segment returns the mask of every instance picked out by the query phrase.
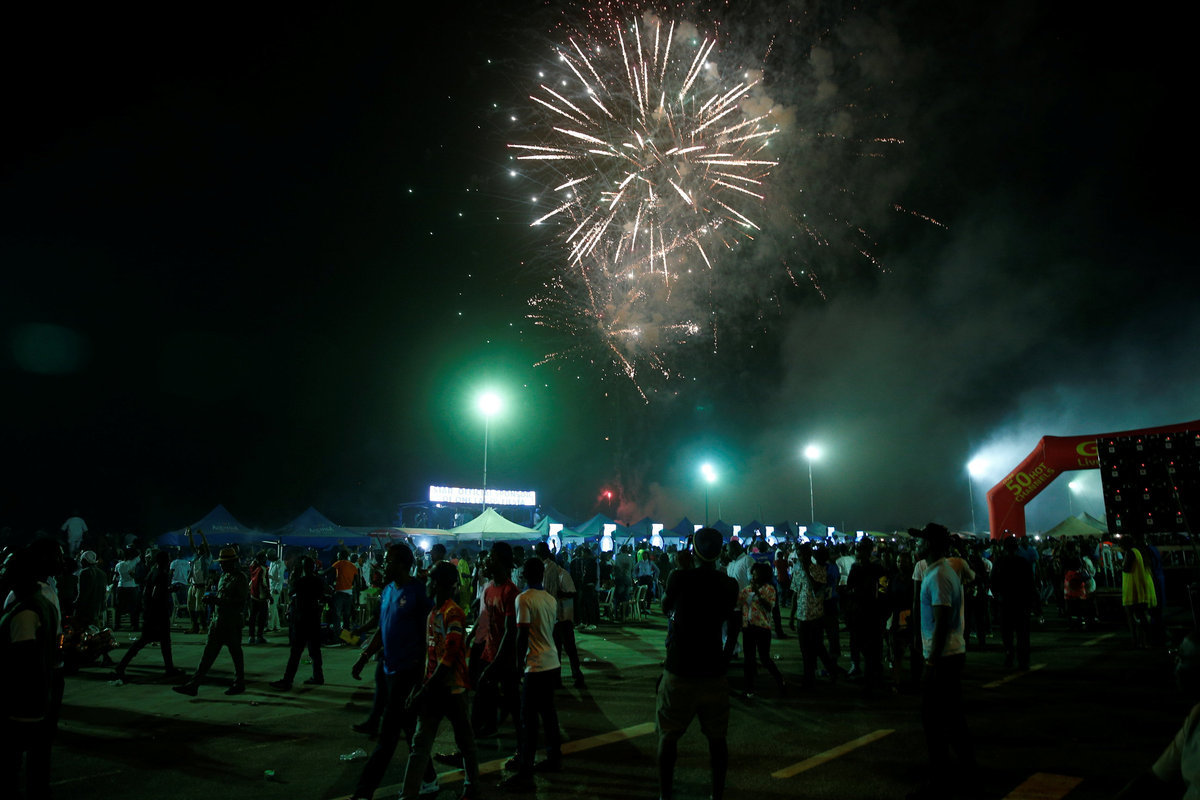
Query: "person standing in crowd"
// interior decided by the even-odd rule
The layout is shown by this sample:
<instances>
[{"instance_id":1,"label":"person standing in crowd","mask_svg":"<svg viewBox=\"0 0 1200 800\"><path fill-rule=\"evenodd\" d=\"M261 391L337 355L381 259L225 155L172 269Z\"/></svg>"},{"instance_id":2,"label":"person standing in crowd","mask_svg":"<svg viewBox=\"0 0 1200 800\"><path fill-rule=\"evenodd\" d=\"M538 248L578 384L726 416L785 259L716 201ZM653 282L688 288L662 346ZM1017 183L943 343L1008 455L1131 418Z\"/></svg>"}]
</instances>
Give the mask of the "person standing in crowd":
<instances>
[{"instance_id":1,"label":"person standing in crowd","mask_svg":"<svg viewBox=\"0 0 1200 800\"><path fill-rule=\"evenodd\" d=\"M78 593L75 609L75 624L83 630L93 626L103 627L107 586L107 580L104 570L98 566L98 557L94 551L86 550L80 556L80 569L78 579Z\"/></svg>"},{"instance_id":2,"label":"person standing in crowd","mask_svg":"<svg viewBox=\"0 0 1200 800\"><path fill-rule=\"evenodd\" d=\"M270 599L268 611L267 628L268 632L278 632L281 626L280 606L285 585L285 565L278 552L271 552L267 554L268 564L268 583Z\"/></svg>"},{"instance_id":3,"label":"person standing in crowd","mask_svg":"<svg viewBox=\"0 0 1200 800\"><path fill-rule=\"evenodd\" d=\"M1145 565L1141 550L1132 538L1128 536L1121 538L1120 546L1124 556L1122 566L1122 601L1135 649L1150 648L1150 621L1147 610L1157 605L1158 600L1152 575Z\"/></svg>"},{"instance_id":4,"label":"person standing in crowd","mask_svg":"<svg viewBox=\"0 0 1200 800\"><path fill-rule=\"evenodd\" d=\"M265 551L261 551L255 555L249 570L249 599L250 607L247 644L266 644L264 635L267 624L268 607L273 600L270 589L270 582Z\"/></svg>"},{"instance_id":5,"label":"person standing in crowd","mask_svg":"<svg viewBox=\"0 0 1200 800\"><path fill-rule=\"evenodd\" d=\"M857 557L850 570L846 585L850 607L847 615L850 625L852 652L861 662L864 693L868 695L882 686L883 678L882 666L884 622L887 616L887 576L883 566L873 560L874 542L870 537L864 537L858 544ZM860 662L856 661L851 671L858 672Z\"/></svg>"},{"instance_id":6,"label":"person standing in crowd","mask_svg":"<svg viewBox=\"0 0 1200 800\"><path fill-rule=\"evenodd\" d=\"M136 551L127 548L123 560L119 561L115 568L113 584L116 588L116 602L115 606L113 630L118 632L121 628L121 617L128 614L131 630L139 630L139 590L136 574L139 560Z\"/></svg>"},{"instance_id":7,"label":"person standing in crowd","mask_svg":"<svg viewBox=\"0 0 1200 800\"><path fill-rule=\"evenodd\" d=\"M415 729L415 715L406 706L410 695L422 682L426 654L425 633L430 604L425 585L412 576L415 560L412 550L404 544L396 543L389 546L385 563L387 582L381 600L379 635L373 638L367 652L368 658L382 648L384 669L388 684L388 699L375 749L365 764L353 796L354 800L371 800L383 777L401 739L411 746ZM437 792L437 777L431 763L427 762L419 794Z\"/></svg>"},{"instance_id":8,"label":"person standing in crowd","mask_svg":"<svg viewBox=\"0 0 1200 800\"><path fill-rule=\"evenodd\" d=\"M442 561L434 563L429 575L435 602L426 622L426 662L424 680L410 695L406 707L417 716L416 728L405 772L401 800L415 800L419 797L438 729L443 718L450 718L456 744L462 757L465 776L462 799L473 800L479 797L479 766L467 703L468 675L465 638L466 614L455 600L459 586L459 574L455 565Z\"/></svg>"},{"instance_id":9,"label":"person standing in crowd","mask_svg":"<svg viewBox=\"0 0 1200 800\"><path fill-rule=\"evenodd\" d=\"M743 696L749 698L754 696L756 675L756 661L760 661L775 680L781 694L786 694L787 685L780 671L770 655L771 639L772 611L776 603L777 594L771 579L772 565L767 563L754 563L751 569L751 583L740 592L738 606L742 616L741 627L743 638L744 666L744 681Z\"/></svg>"},{"instance_id":10,"label":"person standing in crowd","mask_svg":"<svg viewBox=\"0 0 1200 800\"><path fill-rule=\"evenodd\" d=\"M354 606L353 599L354 583L359 569L348 559L348 552L343 549L338 552L338 560L328 569L334 578L333 612L335 624L339 626L341 630L350 630L353 626L353 614Z\"/></svg>"},{"instance_id":11,"label":"person standing in crowd","mask_svg":"<svg viewBox=\"0 0 1200 800\"><path fill-rule=\"evenodd\" d=\"M664 596L663 611L673 619L663 672L659 682L656 705L657 757L661 800L674 800L674 770L678 752L678 742L694 718L699 718L702 732L708 741L712 784L711 800L723 800L728 764L727 733L730 709L726 673L730 655L722 644L722 628L727 624L737 626L738 582L715 569L722 545L721 533L712 528L701 528L693 538L697 568L673 571Z\"/></svg>"},{"instance_id":12,"label":"person standing in crowd","mask_svg":"<svg viewBox=\"0 0 1200 800\"><path fill-rule=\"evenodd\" d=\"M483 591L480 618L486 617L486 626L475 635L482 637L483 648L480 655L484 665L479 676L473 710L473 721L476 737L493 735L497 731L501 709L510 714L515 725L518 719L518 686L519 676L516 671L515 647L516 643L516 599L518 591L512 580L512 548L503 541L492 546L489 561L492 579Z\"/></svg>"},{"instance_id":13,"label":"person standing in crowd","mask_svg":"<svg viewBox=\"0 0 1200 800\"><path fill-rule=\"evenodd\" d=\"M950 756L952 749L965 768L975 769L975 758L963 704L961 683L966 657L963 612L963 590L959 574L947 560L952 545L948 528L930 522L920 531L910 530L911 535L923 539L926 568L920 591L920 622L925 669L922 684L921 714L930 762L926 781L910 798L940 798L949 795L954 772Z\"/></svg>"},{"instance_id":14,"label":"person standing in crowd","mask_svg":"<svg viewBox=\"0 0 1200 800\"><path fill-rule=\"evenodd\" d=\"M170 631L172 601L170 589L171 585L171 572L168 560L169 556L165 550L154 551L151 567L144 586L144 628L138 640L131 645L115 668L114 678L121 683L126 683L126 667L142 649L152 642L157 642L160 646L165 673L168 678L180 676L184 673L173 664Z\"/></svg>"},{"instance_id":15,"label":"person standing in crowd","mask_svg":"<svg viewBox=\"0 0 1200 800\"><path fill-rule=\"evenodd\" d=\"M844 582L838 567L830 558L829 549L822 547L814 550L812 558L825 572L826 577L823 598L824 611L822 636L833 664L838 665L841 653L840 641L841 605L844 600L839 589ZM842 669L839 664L838 671Z\"/></svg>"},{"instance_id":16,"label":"person standing in crowd","mask_svg":"<svg viewBox=\"0 0 1200 800\"><path fill-rule=\"evenodd\" d=\"M245 609L249 594L248 578L240 566L237 551L232 546L221 549L218 560L222 573L217 587L215 617L211 624L200 663L191 679L182 685L172 687L173 691L193 697L198 694L198 686L213 664L222 647L227 648L235 669L235 681L224 693L230 696L242 694L245 690L244 660L241 637L244 624Z\"/></svg>"},{"instance_id":17,"label":"person standing in crowd","mask_svg":"<svg viewBox=\"0 0 1200 800\"><path fill-rule=\"evenodd\" d=\"M169 568L171 577L170 589L173 607L172 612L172 617L177 607L186 607L188 579L190 571L190 561L182 557L181 551L177 548L172 548L175 557L170 563Z\"/></svg>"},{"instance_id":18,"label":"person standing in crowd","mask_svg":"<svg viewBox=\"0 0 1200 800\"><path fill-rule=\"evenodd\" d=\"M1003 540L1003 555L997 560L992 577L992 590L999 607L1002 645L1005 653L1004 668L1011 669L1015 662L1022 671L1028 669L1030 664L1030 630L1031 616L1036 600L1036 590L1032 568L1028 560L1019 554L1017 539L1011 536Z\"/></svg>"},{"instance_id":19,"label":"person standing in crowd","mask_svg":"<svg viewBox=\"0 0 1200 800\"><path fill-rule=\"evenodd\" d=\"M652 553L646 549L638 552L638 560L635 565L634 570L635 584L645 588L642 597L640 612L644 614L649 612L652 600L657 597L660 571L654 562Z\"/></svg>"},{"instance_id":20,"label":"person standing in crowd","mask_svg":"<svg viewBox=\"0 0 1200 800\"><path fill-rule=\"evenodd\" d=\"M289 691L292 687L303 652L307 647L312 666L312 676L303 682L307 685L320 685L324 684L321 644L321 617L329 592L329 587L316 572L316 566L311 558L304 556L299 560L299 568L292 580L291 591L290 651L284 674L281 679L270 684L271 688L281 691Z\"/></svg>"},{"instance_id":21,"label":"person standing in crowd","mask_svg":"<svg viewBox=\"0 0 1200 800\"><path fill-rule=\"evenodd\" d=\"M575 558L571 561L569 569L577 590L576 616L580 624L580 629L585 631L594 630L599 621L599 606L597 589L598 579L598 566L590 548L586 545L580 545L575 552Z\"/></svg>"},{"instance_id":22,"label":"person standing in crowd","mask_svg":"<svg viewBox=\"0 0 1200 800\"><path fill-rule=\"evenodd\" d=\"M575 587L569 572L558 565L553 558L548 545L544 542L539 542L533 546L535 554L544 564L543 589L555 598L557 607L553 635L557 655L561 663L562 655L565 650L569 661L575 687L581 689L585 687L574 633L573 610Z\"/></svg>"},{"instance_id":23,"label":"person standing in crowd","mask_svg":"<svg viewBox=\"0 0 1200 800\"><path fill-rule=\"evenodd\" d=\"M7 557L3 567L0 584L9 589L0 618L0 723L4 729L3 745L0 749L0 767L6 787L21 797L36 798L50 797L50 754L62 697L61 662L58 633L61 625L57 606L46 593L46 584L40 579L45 569L38 566L39 557L32 545ZM23 782L21 769L23 759L25 764Z\"/></svg>"},{"instance_id":24,"label":"person standing in crowd","mask_svg":"<svg viewBox=\"0 0 1200 800\"><path fill-rule=\"evenodd\" d=\"M82 549L84 534L89 531L85 521L76 512L61 525L61 530L66 534L67 544L67 554L73 559L78 557Z\"/></svg>"},{"instance_id":25,"label":"person standing in crowd","mask_svg":"<svg viewBox=\"0 0 1200 800\"><path fill-rule=\"evenodd\" d=\"M533 776L535 772L558 772L561 768L561 743L554 692L560 681L560 664L553 641L553 632L557 614L557 601L542 588L545 566L539 558L531 558L525 562L523 570L524 582L528 588L516 597L516 617L517 631L516 654L523 671L517 757L515 761L516 772L500 783L500 788L519 792L532 791L534 787ZM533 763L537 746L539 719L547 740L547 757L543 762Z\"/></svg>"},{"instance_id":26,"label":"person standing in crowd","mask_svg":"<svg viewBox=\"0 0 1200 800\"><path fill-rule=\"evenodd\" d=\"M212 559L209 546L202 530L197 529L195 533L201 541L197 548L190 526L185 531L194 554L190 567L187 603L192 625L189 634L208 633L208 623L205 596L208 591L211 575Z\"/></svg>"},{"instance_id":27,"label":"person standing in crowd","mask_svg":"<svg viewBox=\"0 0 1200 800\"><path fill-rule=\"evenodd\" d=\"M1164 646L1166 642L1166 629L1163 617L1163 611L1166 601L1165 573L1162 555L1156 546L1146 538L1145 533L1139 531L1134 534L1135 543L1142 556L1143 562L1153 584L1156 602L1148 606L1147 613L1149 621L1148 639L1151 646Z\"/></svg>"},{"instance_id":28,"label":"person standing in crowd","mask_svg":"<svg viewBox=\"0 0 1200 800\"><path fill-rule=\"evenodd\" d=\"M838 668L831 658L823 641L825 629L824 613L825 605L826 570L814 560L812 543L804 542L798 549L798 559L792 582L797 594L797 612L800 628L799 644L803 661L802 688L807 689L814 687L818 659L823 663L831 680L836 681L838 674Z\"/></svg>"}]
</instances>

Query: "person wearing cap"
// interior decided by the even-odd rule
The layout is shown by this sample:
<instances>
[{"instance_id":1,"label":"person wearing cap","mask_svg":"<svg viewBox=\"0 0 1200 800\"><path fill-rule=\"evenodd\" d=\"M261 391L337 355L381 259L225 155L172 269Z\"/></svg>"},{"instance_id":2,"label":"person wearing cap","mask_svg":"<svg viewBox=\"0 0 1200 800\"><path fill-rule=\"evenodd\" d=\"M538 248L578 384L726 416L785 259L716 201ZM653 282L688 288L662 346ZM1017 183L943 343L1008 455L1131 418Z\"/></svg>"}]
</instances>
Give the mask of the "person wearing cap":
<instances>
[{"instance_id":1,"label":"person wearing cap","mask_svg":"<svg viewBox=\"0 0 1200 800\"><path fill-rule=\"evenodd\" d=\"M659 682L656 701L657 755L661 800L671 800L673 796L673 775L678 752L678 741L697 716L709 746L713 800L722 800L728 765L727 733L730 709L726 673L731 654L722 643L722 628L727 622L733 629L739 622L737 581L716 569L715 562L721 551L722 535L714 528L703 528L695 534L693 547L697 565L695 569L672 571L663 601L663 612L672 620L663 672Z\"/></svg>"},{"instance_id":2,"label":"person wearing cap","mask_svg":"<svg viewBox=\"0 0 1200 800\"><path fill-rule=\"evenodd\" d=\"M197 695L199 685L214 662L222 647L227 647L235 669L235 682L225 691L225 695L237 695L245 692L244 660L241 640L245 617L245 609L249 595L248 578L239 563L237 549L225 546L220 552L218 559L222 572L217 589L215 616L210 626L206 643L199 666L190 680L184 684L172 687L173 691L193 697Z\"/></svg>"},{"instance_id":3,"label":"person wearing cap","mask_svg":"<svg viewBox=\"0 0 1200 800\"><path fill-rule=\"evenodd\" d=\"M927 782L909 798L938 798L947 796L952 788L947 782L953 773L950 753L952 748L965 767L975 767L974 753L967 725L962 696L961 680L966 658L963 611L963 591L958 572L947 561L951 547L950 530L936 523L930 523L914 535L923 540L927 568L920 588L920 620L924 666L921 712L930 763Z\"/></svg>"}]
</instances>

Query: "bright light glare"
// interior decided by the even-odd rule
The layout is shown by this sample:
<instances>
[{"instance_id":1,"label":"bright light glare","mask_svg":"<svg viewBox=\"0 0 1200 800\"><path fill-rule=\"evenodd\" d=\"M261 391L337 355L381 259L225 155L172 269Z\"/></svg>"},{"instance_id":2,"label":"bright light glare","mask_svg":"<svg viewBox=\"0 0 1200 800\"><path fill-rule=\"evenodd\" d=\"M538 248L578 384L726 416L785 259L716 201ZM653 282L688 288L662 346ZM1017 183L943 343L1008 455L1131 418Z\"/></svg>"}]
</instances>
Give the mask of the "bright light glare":
<instances>
[{"instance_id":1,"label":"bright light glare","mask_svg":"<svg viewBox=\"0 0 1200 800\"><path fill-rule=\"evenodd\" d=\"M1070 481L1068 484L1068 488L1073 491L1078 491L1081 487L1081 483L1078 481Z\"/></svg>"},{"instance_id":2,"label":"bright light glare","mask_svg":"<svg viewBox=\"0 0 1200 800\"><path fill-rule=\"evenodd\" d=\"M812 461L820 459L822 452L820 448L817 445L811 444L804 448L804 455L807 460Z\"/></svg>"},{"instance_id":3,"label":"bright light glare","mask_svg":"<svg viewBox=\"0 0 1200 800\"><path fill-rule=\"evenodd\" d=\"M987 468L987 461L981 457L977 457L968 462L967 469L970 475L974 477L980 477Z\"/></svg>"},{"instance_id":4,"label":"bright light glare","mask_svg":"<svg viewBox=\"0 0 1200 800\"><path fill-rule=\"evenodd\" d=\"M502 407L502 401L499 395L491 391L487 391L479 396L477 403L479 410L487 417L491 417L500 411Z\"/></svg>"},{"instance_id":5,"label":"bright light glare","mask_svg":"<svg viewBox=\"0 0 1200 800\"><path fill-rule=\"evenodd\" d=\"M701 471L703 476L708 483L714 483L718 477L713 466L709 463L702 464Z\"/></svg>"}]
</instances>

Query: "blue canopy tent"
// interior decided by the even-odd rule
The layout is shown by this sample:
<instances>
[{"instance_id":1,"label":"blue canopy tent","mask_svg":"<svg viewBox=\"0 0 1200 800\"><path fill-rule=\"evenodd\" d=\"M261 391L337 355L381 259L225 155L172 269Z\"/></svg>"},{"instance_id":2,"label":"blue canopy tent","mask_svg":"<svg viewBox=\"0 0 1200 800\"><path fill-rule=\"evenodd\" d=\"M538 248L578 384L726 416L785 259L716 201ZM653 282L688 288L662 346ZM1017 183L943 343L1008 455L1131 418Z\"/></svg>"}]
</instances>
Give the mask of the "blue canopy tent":
<instances>
[{"instance_id":1,"label":"blue canopy tent","mask_svg":"<svg viewBox=\"0 0 1200 800\"><path fill-rule=\"evenodd\" d=\"M674 526L669 529L669 532L673 533L679 538L685 538L694 534L695 530L695 525L685 516Z\"/></svg>"},{"instance_id":2,"label":"blue canopy tent","mask_svg":"<svg viewBox=\"0 0 1200 800\"><path fill-rule=\"evenodd\" d=\"M202 531L207 542L213 548L234 544L241 546L250 546L256 544L265 538L263 533L254 530L241 523L222 505L218 505L200 520L190 525L192 532ZM189 547L188 538L183 528L160 535L156 540L158 545L164 547ZM199 536L195 536L196 544L200 543Z\"/></svg>"},{"instance_id":3,"label":"blue canopy tent","mask_svg":"<svg viewBox=\"0 0 1200 800\"><path fill-rule=\"evenodd\" d=\"M344 545L348 547L357 546L369 546L373 541L370 536L336 525L312 506L274 533L285 546L311 547L319 550Z\"/></svg>"}]
</instances>

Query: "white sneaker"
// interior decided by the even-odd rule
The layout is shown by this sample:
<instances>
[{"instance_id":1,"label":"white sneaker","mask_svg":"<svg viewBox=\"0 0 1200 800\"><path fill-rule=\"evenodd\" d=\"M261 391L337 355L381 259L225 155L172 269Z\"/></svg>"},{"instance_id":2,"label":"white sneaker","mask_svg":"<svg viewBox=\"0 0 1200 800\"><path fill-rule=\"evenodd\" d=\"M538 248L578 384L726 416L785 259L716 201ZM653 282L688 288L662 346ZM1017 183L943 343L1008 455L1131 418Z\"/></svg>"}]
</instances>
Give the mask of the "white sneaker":
<instances>
[{"instance_id":1,"label":"white sneaker","mask_svg":"<svg viewBox=\"0 0 1200 800\"><path fill-rule=\"evenodd\" d=\"M433 781L429 782L422 781L422 783L419 794L422 796L429 795L436 795L439 790L439 783L436 777Z\"/></svg>"}]
</instances>

